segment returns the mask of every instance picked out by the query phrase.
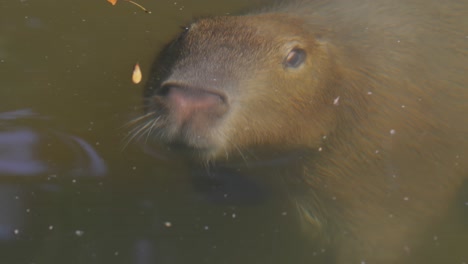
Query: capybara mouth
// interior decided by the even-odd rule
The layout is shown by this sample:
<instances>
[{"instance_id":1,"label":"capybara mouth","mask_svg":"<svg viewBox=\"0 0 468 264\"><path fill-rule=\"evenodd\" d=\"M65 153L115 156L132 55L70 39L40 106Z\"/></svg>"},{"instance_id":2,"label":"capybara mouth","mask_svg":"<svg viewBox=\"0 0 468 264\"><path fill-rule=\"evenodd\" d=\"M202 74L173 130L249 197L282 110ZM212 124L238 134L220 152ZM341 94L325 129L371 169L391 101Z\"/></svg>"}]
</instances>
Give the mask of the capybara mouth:
<instances>
[{"instance_id":1,"label":"capybara mouth","mask_svg":"<svg viewBox=\"0 0 468 264\"><path fill-rule=\"evenodd\" d=\"M164 117L165 123L161 128L166 136L164 138L167 143L171 143L184 144L192 148L199 149L208 148L211 144L211 131L215 130L216 124L221 121L229 108L227 101L227 96L222 92L217 90L205 88L201 88L174 82L164 82L159 90L152 96L155 98L154 103L161 109L165 109L159 113Z\"/></svg>"}]
</instances>

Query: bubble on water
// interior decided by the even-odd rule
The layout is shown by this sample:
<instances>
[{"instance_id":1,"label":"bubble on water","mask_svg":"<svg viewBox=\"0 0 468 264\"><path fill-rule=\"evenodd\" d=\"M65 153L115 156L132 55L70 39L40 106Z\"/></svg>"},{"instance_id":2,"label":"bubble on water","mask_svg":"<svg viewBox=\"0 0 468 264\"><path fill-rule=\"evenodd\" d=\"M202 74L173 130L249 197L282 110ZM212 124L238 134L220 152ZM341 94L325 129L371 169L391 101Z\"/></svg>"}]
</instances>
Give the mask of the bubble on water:
<instances>
[{"instance_id":1,"label":"bubble on water","mask_svg":"<svg viewBox=\"0 0 468 264\"><path fill-rule=\"evenodd\" d=\"M411 252L411 248L408 246L404 246L403 249L405 252L410 253Z\"/></svg>"}]
</instances>

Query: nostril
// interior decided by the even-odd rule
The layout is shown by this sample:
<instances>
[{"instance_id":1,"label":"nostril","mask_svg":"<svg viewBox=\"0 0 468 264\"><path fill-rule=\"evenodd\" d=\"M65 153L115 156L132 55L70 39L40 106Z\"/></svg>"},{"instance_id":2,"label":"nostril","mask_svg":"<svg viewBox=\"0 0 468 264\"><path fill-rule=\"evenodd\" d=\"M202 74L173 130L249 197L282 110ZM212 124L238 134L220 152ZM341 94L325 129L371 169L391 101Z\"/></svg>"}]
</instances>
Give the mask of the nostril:
<instances>
[{"instance_id":1,"label":"nostril","mask_svg":"<svg viewBox=\"0 0 468 264\"><path fill-rule=\"evenodd\" d=\"M163 84L160 89L155 93L158 95L163 96L167 96L168 93L170 89L173 85L171 84Z\"/></svg>"},{"instance_id":2,"label":"nostril","mask_svg":"<svg viewBox=\"0 0 468 264\"><path fill-rule=\"evenodd\" d=\"M156 95L156 97L163 101L165 105L167 105L169 110L174 118L180 122L191 120L193 118L209 119L223 116L228 109L228 106L225 94L217 90L204 88L205 87L196 87L179 83L171 82L167 82L162 84Z\"/></svg>"},{"instance_id":3,"label":"nostril","mask_svg":"<svg viewBox=\"0 0 468 264\"><path fill-rule=\"evenodd\" d=\"M217 90L200 87L193 87L189 85L180 84L171 82L167 82L162 84L160 89L158 90L156 94L163 97L167 97L178 96L183 97L188 100L195 101L201 101L210 99L211 100L217 100L221 104L227 104L227 99L225 94Z\"/></svg>"}]
</instances>

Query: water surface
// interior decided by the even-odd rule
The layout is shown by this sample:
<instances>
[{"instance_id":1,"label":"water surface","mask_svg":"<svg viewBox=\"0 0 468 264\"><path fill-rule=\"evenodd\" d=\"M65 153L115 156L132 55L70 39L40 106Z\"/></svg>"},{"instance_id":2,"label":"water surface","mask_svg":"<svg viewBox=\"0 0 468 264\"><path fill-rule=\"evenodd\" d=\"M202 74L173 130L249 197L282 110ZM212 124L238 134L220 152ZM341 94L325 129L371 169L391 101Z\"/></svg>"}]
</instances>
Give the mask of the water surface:
<instances>
[{"instance_id":1,"label":"water surface","mask_svg":"<svg viewBox=\"0 0 468 264\"><path fill-rule=\"evenodd\" d=\"M205 177L206 171L198 171L177 162L161 159L158 154L134 144L123 147L126 130L121 126L141 112L142 84L136 85L131 82L131 72L135 63L139 61L145 77L156 52L190 20L200 16L231 13L251 5L251 1L216 1L210 0L188 1L139 1L153 13L147 14L137 7L121 0L115 7L104 1L17 0L0 2L0 257L3 263L257 263L308 263L326 255L328 249L311 247L301 233L293 207L284 196L271 195L274 191L235 169L211 172L211 177ZM463 216L457 215L457 223L463 228L447 226L443 233L461 242L456 245L463 249L467 232ZM440 259L452 258L454 264L468 261L467 255L444 256L444 235L428 251L437 250Z\"/></svg>"}]
</instances>

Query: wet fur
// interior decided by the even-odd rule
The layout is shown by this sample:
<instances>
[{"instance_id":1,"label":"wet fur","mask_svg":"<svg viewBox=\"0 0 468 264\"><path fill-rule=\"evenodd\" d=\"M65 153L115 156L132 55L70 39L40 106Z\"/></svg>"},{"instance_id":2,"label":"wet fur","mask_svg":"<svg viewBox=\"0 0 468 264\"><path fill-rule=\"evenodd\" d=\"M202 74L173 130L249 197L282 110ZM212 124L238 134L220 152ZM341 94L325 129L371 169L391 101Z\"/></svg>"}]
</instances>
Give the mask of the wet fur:
<instances>
[{"instance_id":1,"label":"wet fur","mask_svg":"<svg viewBox=\"0 0 468 264\"><path fill-rule=\"evenodd\" d=\"M157 60L145 94L148 111L158 117L151 131L142 130L163 142L182 141L195 150L196 155L205 161L231 160L235 156L244 156L257 149L273 148L278 152L306 148L308 153L282 176L291 179L288 187L298 192L293 198L303 218L322 239L336 249L336 263L400 263L419 242L416 238L445 212L462 182L467 175L468 153L468 4L462 1L403 0L399 1L332 0L328 1L296 1L238 17L220 17L196 21L176 40L168 45ZM182 136L171 120L171 109L152 95L166 78L186 81L196 85L212 85L225 91L231 99L229 113L221 120L206 125L206 130L188 130ZM302 69L292 72L278 66L291 45L299 45L307 51L307 61ZM216 75L220 82L212 83L211 77Z\"/></svg>"}]
</instances>

